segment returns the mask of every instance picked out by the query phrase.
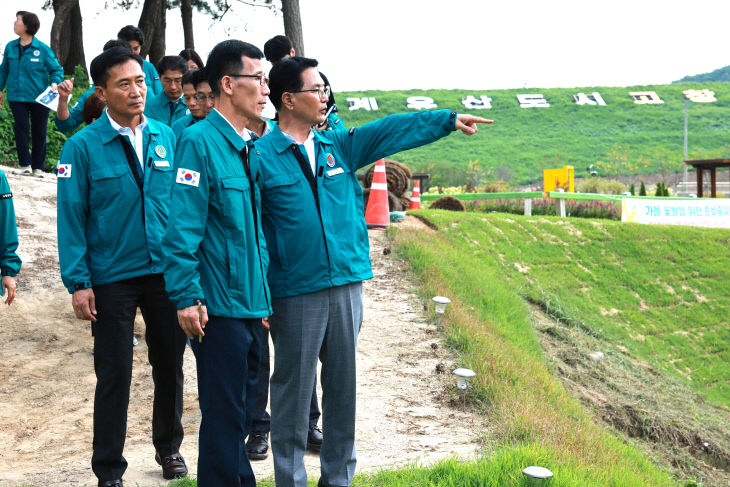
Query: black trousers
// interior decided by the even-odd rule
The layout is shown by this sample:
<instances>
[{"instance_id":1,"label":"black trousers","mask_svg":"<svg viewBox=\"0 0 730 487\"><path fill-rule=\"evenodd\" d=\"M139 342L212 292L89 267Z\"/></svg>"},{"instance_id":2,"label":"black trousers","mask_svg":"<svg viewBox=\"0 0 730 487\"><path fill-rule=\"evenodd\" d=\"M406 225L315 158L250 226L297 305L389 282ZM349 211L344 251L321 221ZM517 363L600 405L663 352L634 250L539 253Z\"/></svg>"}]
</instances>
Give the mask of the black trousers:
<instances>
[{"instance_id":1,"label":"black trousers","mask_svg":"<svg viewBox=\"0 0 730 487\"><path fill-rule=\"evenodd\" d=\"M125 441L133 355L132 339L136 312L140 307L145 323L145 339L148 346L148 360L151 365L154 388L152 423L152 438L154 447L163 457L179 451L183 436L181 419L183 403L183 355L185 347L185 336L178 324L175 306L169 301L161 274L153 274L93 287L97 311L97 322L93 324L95 349L94 354L94 366L97 379L94 403L94 424L92 470L101 481L121 479L128 465L122 454Z\"/></svg>"},{"instance_id":2,"label":"black trousers","mask_svg":"<svg viewBox=\"0 0 730 487\"><path fill-rule=\"evenodd\" d=\"M45 169L46 147L46 136L50 109L38 103L30 102L8 101L14 117L14 130L17 153L21 167L32 166L33 169ZM29 150L29 134L32 134L32 159Z\"/></svg>"},{"instance_id":3,"label":"black trousers","mask_svg":"<svg viewBox=\"0 0 730 487\"><path fill-rule=\"evenodd\" d=\"M241 319L210 316L202 342L195 338L190 341L196 359L201 420L199 435L199 447L197 487L256 487L256 480L245 449L245 440L250 428L255 398L262 343L262 330L261 319Z\"/></svg>"},{"instance_id":4,"label":"black trousers","mask_svg":"<svg viewBox=\"0 0 730 487\"><path fill-rule=\"evenodd\" d=\"M266 434L270 433L270 425L271 419L269 414L266 410L269 393L270 368L269 331L264 328L263 344L261 357L261 361L258 372L258 385L256 395L256 400L253 415L253 421L251 429L251 433ZM321 413L318 402L316 390L317 380L315 373L315 379L310 403L309 424L310 429L317 426Z\"/></svg>"}]
</instances>

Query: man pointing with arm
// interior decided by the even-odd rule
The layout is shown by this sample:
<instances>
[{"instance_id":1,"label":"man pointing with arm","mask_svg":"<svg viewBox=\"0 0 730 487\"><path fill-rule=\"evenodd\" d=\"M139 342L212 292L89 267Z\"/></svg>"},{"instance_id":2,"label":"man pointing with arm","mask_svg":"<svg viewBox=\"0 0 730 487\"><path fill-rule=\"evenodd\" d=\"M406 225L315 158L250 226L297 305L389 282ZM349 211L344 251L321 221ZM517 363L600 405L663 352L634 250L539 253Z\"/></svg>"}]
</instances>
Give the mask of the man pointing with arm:
<instances>
[{"instance_id":1,"label":"man pointing with arm","mask_svg":"<svg viewBox=\"0 0 730 487\"><path fill-rule=\"evenodd\" d=\"M362 320L362 280L372 278L367 231L363 216L362 190L355 174L357 169L388 155L435 141L457 129L470 136L477 131L476 124L492 121L445 110L393 115L357 128L317 132L311 128L325 119L329 90L318 73L316 60L293 56L276 64L271 71L270 97L279 115L279 124L255 145L260 158L263 227L271 259L268 280L272 296L273 315L270 319L270 332L275 346L275 362L271 385L271 433L277 487L306 487L307 477L303 461L308 431L309 400L318 358L322 364L323 443L320 454L321 468L320 486L349 486L355 471L355 355L357 338Z\"/></svg>"}]
</instances>

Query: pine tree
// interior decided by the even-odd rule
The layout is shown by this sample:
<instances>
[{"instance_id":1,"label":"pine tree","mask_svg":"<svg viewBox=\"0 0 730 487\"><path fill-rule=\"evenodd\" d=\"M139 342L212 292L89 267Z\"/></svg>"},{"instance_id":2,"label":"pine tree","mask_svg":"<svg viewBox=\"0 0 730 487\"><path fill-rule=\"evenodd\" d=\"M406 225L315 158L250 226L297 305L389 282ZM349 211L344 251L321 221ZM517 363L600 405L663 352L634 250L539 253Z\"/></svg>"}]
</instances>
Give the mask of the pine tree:
<instances>
[{"instance_id":1,"label":"pine tree","mask_svg":"<svg viewBox=\"0 0 730 487\"><path fill-rule=\"evenodd\" d=\"M636 193L635 184L633 183L632 182L629 188L629 191L631 195L635 195Z\"/></svg>"},{"instance_id":2,"label":"pine tree","mask_svg":"<svg viewBox=\"0 0 730 487\"><path fill-rule=\"evenodd\" d=\"M660 181L659 183L658 181L655 187L655 192L654 196L656 197L660 197L664 195L663 194L662 182Z\"/></svg>"},{"instance_id":3,"label":"pine tree","mask_svg":"<svg viewBox=\"0 0 730 487\"><path fill-rule=\"evenodd\" d=\"M640 186L639 195L640 196L647 196L646 189L644 182L642 181Z\"/></svg>"}]
</instances>

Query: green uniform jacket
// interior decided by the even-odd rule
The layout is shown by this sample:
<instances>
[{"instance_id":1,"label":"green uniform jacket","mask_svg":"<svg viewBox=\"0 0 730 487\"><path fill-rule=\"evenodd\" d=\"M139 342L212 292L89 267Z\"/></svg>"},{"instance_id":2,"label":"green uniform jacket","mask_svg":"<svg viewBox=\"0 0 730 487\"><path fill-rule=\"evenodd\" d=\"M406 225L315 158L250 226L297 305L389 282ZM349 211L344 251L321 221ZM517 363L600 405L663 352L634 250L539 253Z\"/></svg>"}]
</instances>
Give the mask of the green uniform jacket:
<instances>
[{"instance_id":1,"label":"green uniform jacket","mask_svg":"<svg viewBox=\"0 0 730 487\"><path fill-rule=\"evenodd\" d=\"M165 262L164 272L167 292L179 310L193 305L195 299L205 299L209 315L233 318L260 318L271 315L269 290L265 280L268 256L261 226L260 195L257 185L253 184L253 205L250 182L239 154L247 145L252 152L254 144L246 142L217 110L212 110L206 118L184 131L176 149L175 166L176 179L170 197L170 220L162 245ZM250 159L251 176L254 180L259 177L257 158L253 152Z\"/></svg>"},{"instance_id":2,"label":"green uniform jacket","mask_svg":"<svg viewBox=\"0 0 730 487\"><path fill-rule=\"evenodd\" d=\"M268 282L274 299L310 293L331 287L361 281L372 277L367 229L364 219L362 189L356 177L356 170L383 157L432 142L447 135L454 130L456 114L445 109L389 116L357 128L314 132L317 166L315 181L319 206L309 183L292 150L296 145L284 136L277 124L269 134L256 142L256 150L260 155L261 187L263 227L270 256ZM305 155L306 170L312 172Z\"/></svg>"},{"instance_id":3,"label":"green uniform jacket","mask_svg":"<svg viewBox=\"0 0 730 487\"><path fill-rule=\"evenodd\" d=\"M61 276L64 284L71 293L76 290L145 275L162 272L162 256L160 247L167 220L170 189L174 181L173 162L175 140L170 128L150 118L143 132L145 163L143 191L138 188L121 143L129 143L128 136L123 139L111 125L106 111L100 118L70 138L64 145L59 163L57 188L58 242ZM136 153L132 150L134 164L138 164Z\"/></svg>"},{"instance_id":4,"label":"green uniform jacket","mask_svg":"<svg viewBox=\"0 0 730 487\"><path fill-rule=\"evenodd\" d=\"M178 102L171 102L167 96L164 91L156 95L147 94L145 106L145 115L149 118L159 121L172 128L173 123L188 114L189 111L182 98ZM170 112L170 104L172 103L175 105L172 114Z\"/></svg>"},{"instance_id":5,"label":"green uniform jacket","mask_svg":"<svg viewBox=\"0 0 730 487\"><path fill-rule=\"evenodd\" d=\"M149 97L162 93L163 91L162 85L159 79L159 75L154 65L150 62L146 60L143 60L143 71L145 75L145 82L148 88L147 96Z\"/></svg>"},{"instance_id":6,"label":"green uniform jacket","mask_svg":"<svg viewBox=\"0 0 730 487\"><path fill-rule=\"evenodd\" d=\"M12 41L7 44L4 51L3 61L0 65L0 91L7 86L7 101L32 102L52 83L60 83L63 79L63 70L50 47L34 37L29 48L23 50L18 39Z\"/></svg>"},{"instance_id":7,"label":"green uniform jacket","mask_svg":"<svg viewBox=\"0 0 730 487\"><path fill-rule=\"evenodd\" d=\"M196 123L196 121L191 113L189 113L181 118L175 121L172 125L172 129L175 136L178 141L181 134L184 129Z\"/></svg>"},{"instance_id":8,"label":"green uniform jacket","mask_svg":"<svg viewBox=\"0 0 730 487\"><path fill-rule=\"evenodd\" d=\"M16 252L18 245L18 239L15 212L10 188L6 177L4 173L0 170L0 273L2 277L7 276L16 276L21 267L21 260Z\"/></svg>"},{"instance_id":9,"label":"green uniform jacket","mask_svg":"<svg viewBox=\"0 0 730 487\"><path fill-rule=\"evenodd\" d=\"M89 89L82 94L72 108L69 109L70 117L65 120L60 120L56 113L55 120L56 128L62 132L67 134L73 131L83 124L83 110L86 101L93 92L94 94L94 86L92 85Z\"/></svg>"}]
</instances>

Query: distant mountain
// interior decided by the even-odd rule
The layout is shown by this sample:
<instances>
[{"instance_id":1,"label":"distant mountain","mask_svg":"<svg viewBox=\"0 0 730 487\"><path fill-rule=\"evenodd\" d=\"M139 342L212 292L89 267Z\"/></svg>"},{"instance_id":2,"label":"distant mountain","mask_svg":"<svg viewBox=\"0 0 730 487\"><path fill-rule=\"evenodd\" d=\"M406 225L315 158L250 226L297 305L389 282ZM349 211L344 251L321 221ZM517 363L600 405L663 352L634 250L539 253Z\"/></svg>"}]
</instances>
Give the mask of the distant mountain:
<instances>
[{"instance_id":1,"label":"distant mountain","mask_svg":"<svg viewBox=\"0 0 730 487\"><path fill-rule=\"evenodd\" d=\"M730 81L730 66L726 66L707 73L705 73L696 75L686 76L679 80L672 83L687 82L702 82L717 81L726 82Z\"/></svg>"}]
</instances>

